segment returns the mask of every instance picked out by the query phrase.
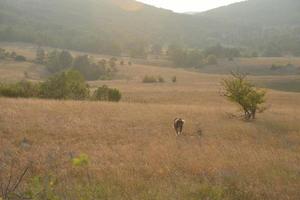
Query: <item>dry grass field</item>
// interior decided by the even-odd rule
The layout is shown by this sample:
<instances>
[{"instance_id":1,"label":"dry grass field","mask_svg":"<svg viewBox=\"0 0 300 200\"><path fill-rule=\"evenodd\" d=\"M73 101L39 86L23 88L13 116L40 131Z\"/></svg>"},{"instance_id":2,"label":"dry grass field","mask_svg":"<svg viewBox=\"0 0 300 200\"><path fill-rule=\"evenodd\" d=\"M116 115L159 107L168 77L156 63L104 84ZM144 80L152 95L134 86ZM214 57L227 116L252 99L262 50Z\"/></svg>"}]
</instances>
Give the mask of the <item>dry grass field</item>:
<instances>
[{"instance_id":1,"label":"dry grass field","mask_svg":"<svg viewBox=\"0 0 300 200\"><path fill-rule=\"evenodd\" d=\"M47 75L47 72L44 66L39 65L29 62L18 62L7 60L1 60L0 63L0 80L4 82L14 82L27 78L31 80L40 80L44 79ZM28 77L26 77L26 72L27 74Z\"/></svg>"},{"instance_id":2,"label":"dry grass field","mask_svg":"<svg viewBox=\"0 0 300 200\"><path fill-rule=\"evenodd\" d=\"M300 199L300 93L293 93L268 90L267 101L268 109L252 122L247 122L232 116L240 114L238 108L220 96L220 81L225 75L205 74L178 69L139 65L119 67L118 80L88 82L93 87L105 84L120 89L123 95L122 101L117 103L28 99L18 99L0 98L0 156L17 152L22 162L32 161L37 172L48 171L51 164L55 163L62 172L69 167L71 157L84 153L90 157L89 173L96 179L100 180L102 199L179 199L211 200L232 199ZM174 117L183 117L186 121L183 135L176 137L172 125ZM163 76L167 83L147 84L141 82L145 75ZM250 76L252 82L257 82L280 79L279 76ZM6 69L1 62L0 78L12 77L19 78L14 74L10 75L10 65ZM177 76L178 83L171 83L171 76ZM21 145L25 137L30 146ZM31 66L16 66L12 69L27 68ZM280 78L293 78L292 75Z\"/></svg>"}]
</instances>

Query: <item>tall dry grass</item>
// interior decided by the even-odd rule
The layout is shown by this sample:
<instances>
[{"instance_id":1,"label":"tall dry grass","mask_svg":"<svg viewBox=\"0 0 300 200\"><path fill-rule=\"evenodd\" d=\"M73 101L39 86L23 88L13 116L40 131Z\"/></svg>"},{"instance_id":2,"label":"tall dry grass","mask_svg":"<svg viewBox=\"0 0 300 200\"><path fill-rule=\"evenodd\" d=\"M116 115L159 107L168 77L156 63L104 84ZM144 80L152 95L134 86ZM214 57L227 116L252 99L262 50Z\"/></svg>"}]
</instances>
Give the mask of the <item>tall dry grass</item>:
<instances>
[{"instance_id":1,"label":"tall dry grass","mask_svg":"<svg viewBox=\"0 0 300 200\"><path fill-rule=\"evenodd\" d=\"M107 199L270 199L300 199L300 193L300 94L284 92L268 91L267 102L268 111L259 115L256 121L248 123L231 116L240 113L236 106L228 102L219 95L220 81L225 76L202 74L176 69L162 68L138 65L119 67L121 80L89 82L94 87L104 84L119 88L123 94L121 103L110 103L24 99L14 99L0 98L0 153L1 157L16 151L23 161L33 161L36 171L40 173L49 170L47 164L49 157L56 157L63 174L69 168L71 157L84 153L88 155L91 162L89 168L90 172L100 183ZM183 117L186 121L183 136L176 137L172 125L174 117ZM143 84L142 79L146 74L164 77L167 83L161 84ZM272 75L262 77L250 77L255 82L264 79L273 79ZM21 143L25 137L30 145L25 148ZM171 83L172 76L177 76L178 83Z\"/></svg>"},{"instance_id":2,"label":"tall dry grass","mask_svg":"<svg viewBox=\"0 0 300 200\"><path fill-rule=\"evenodd\" d=\"M251 199L299 199L300 173L300 143L299 106L284 100L284 98L278 98L266 113L259 115L258 120L250 124L237 119L231 119L226 113L236 111L235 107L227 103L211 106L211 103L200 105L185 105L173 104L167 105L132 103L106 103L12 99L1 98L0 103L1 110L0 117L0 127L1 134L0 151L13 150L20 150L20 142L24 137L30 141L31 145L23 154L40 164L50 154L60 154L66 160L70 154L78 155L82 152L90 156L92 172L100 179L110 179L122 186L121 196L131 199L143 199L148 190L154 192L156 199L192 199L200 191L203 184L219 185L234 184L233 191L238 190ZM176 138L172 125L172 119L177 116L182 116L187 122L182 136Z\"/></svg>"}]
</instances>

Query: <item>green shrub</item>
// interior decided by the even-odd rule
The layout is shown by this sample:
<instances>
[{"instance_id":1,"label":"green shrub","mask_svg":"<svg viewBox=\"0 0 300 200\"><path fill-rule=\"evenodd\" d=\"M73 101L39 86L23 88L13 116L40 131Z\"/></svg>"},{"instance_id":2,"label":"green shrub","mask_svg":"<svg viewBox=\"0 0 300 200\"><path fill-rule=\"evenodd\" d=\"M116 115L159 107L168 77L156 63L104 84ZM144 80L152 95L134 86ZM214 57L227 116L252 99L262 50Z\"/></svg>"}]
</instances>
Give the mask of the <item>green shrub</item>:
<instances>
[{"instance_id":1,"label":"green shrub","mask_svg":"<svg viewBox=\"0 0 300 200\"><path fill-rule=\"evenodd\" d=\"M72 159L72 162L73 166L79 167L86 166L89 164L89 157L85 154L80 154L79 156Z\"/></svg>"},{"instance_id":2,"label":"green shrub","mask_svg":"<svg viewBox=\"0 0 300 200\"><path fill-rule=\"evenodd\" d=\"M39 84L35 84L25 80L14 84L0 84L0 96L11 97L15 97L13 98L20 97L25 98L34 97L38 97L40 91Z\"/></svg>"},{"instance_id":3,"label":"green shrub","mask_svg":"<svg viewBox=\"0 0 300 200\"><path fill-rule=\"evenodd\" d=\"M49 72L56 73L71 69L79 71L83 76L87 80L110 79L115 74L117 70L115 66L116 66L116 58L112 58L108 61L104 60L104 59L96 63L91 56L87 55L81 55L74 57L67 51L53 51L48 54L47 59L46 66Z\"/></svg>"},{"instance_id":4,"label":"green shrub","mask_svg":"<svg viewBox=\"0 0 300 200\"><path fill-rule=\"evenodd\" d=\"M33 83L24 80L14 84L10 84L0 83L0 96L11 97L15 98L18 97L28 98L33 97L43 98L50 99L61 99L84 100L90 98L90 92L89 87L86 83L84 78L78 71L74 70L70 70L53 76L49 78L43 83ZM118 89L110 88L104 85L104 86L98 88L92 95L91 100L104 101L112 101L116 102L120 101L122 95Z\"/></svg>"},{"instance_id":5,"label":"green shrub","mask_svg":"<svg viewBox=\"0 0 300 200\"><path fill-rule=\"evenodd\" d=\"M112 101L116 102L120 101L120 100L122 96L119 90L114 88L109 88L105 85L101 86L103 87L98 87L94 92L92 98L92 100L101 101Z\"/></svg>"},{"instance_id":6,"label":"green shrub","mask_svg":"<svg viewBox=\"0 0 300 200\"><path fill-rule=\"evenodd\" d=\"M74 70L68 70L70 71L63 72L54 76L49 78L48 80L41 84L41 97L43 98L54 99L66 99L81 100L86 99L89 95L89 90L88 86L85 82L84 78L78 71Z\"/></svg>"},{"instance_id":7,"label":"green shrub","mask_svg":"<svg viewBox=\"0 0 300 200\"><path fill-rule=\"evenodd\" d=\"M18 54L15 58L15 61L22 62L26 61L26 57L19 55Z\"/></svg>"},{"instance_id":8,"label":"green shrub","mask_svg":"<svg viewBox=\"0 0 300 200\"><path fill-rule=\"evenodd\" d=\"M74 70L69 70L71 71L64 72L51 77L43 83L32 83L28 81L21 81L17 83L13 84L0 84L0 96L11 97L24 97L22 98L38 97L52 99L68 99L81 100L86 99L89 95L89 89L87 84L86 84L84 79L80 73Z\"/></svg>"},{"instance_id":9,"label":"green shrub","mask_svg":"<svg viewBox=\"0 0 300 200\"><path fill-rule=\"evenodd\" d=\"M51 200L57 200L61 199L57 193L57 191L55 191L57 179L50 175L45 175L43 176L34 176L31 181L27 186L27 189L26 194L27 198L25 199L40 200L44 199Z\"/></svg>"},{"instance_id":10,"label":"green shrub","mask_svg":"<svg viewBox=\"0 0 300 200\"><path fill-rule=\"evenodd\" d=\"M155 78L157 77L151 76L146 75L143 79L143 83L156 83L158 80Z\"/></svg>"},{"instance_id":11,"label":"green shrub","mask_svg":"<svg viewBox=\"0 0 300 200\"><path fill-rule=\"evenodd\" d=\"M145 83L159 83L157 82L162 83L166 82L165 81L165 80L164 78L160 76L156 77L154 76L150 76L146 75L143 79L142 82Z\"/></svg>"}]
</instances>

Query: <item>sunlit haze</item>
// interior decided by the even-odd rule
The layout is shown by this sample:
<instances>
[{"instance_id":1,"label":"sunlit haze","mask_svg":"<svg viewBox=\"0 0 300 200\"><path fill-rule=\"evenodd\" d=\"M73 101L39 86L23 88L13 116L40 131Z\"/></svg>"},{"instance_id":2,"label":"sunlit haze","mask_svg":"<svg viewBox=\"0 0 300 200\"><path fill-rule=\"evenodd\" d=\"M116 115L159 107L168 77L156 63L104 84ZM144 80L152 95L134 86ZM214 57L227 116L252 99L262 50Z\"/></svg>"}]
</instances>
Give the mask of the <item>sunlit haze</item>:
<instances>
[{"instance_id":1,"label":"sunlit haze","mask_svg":"<svg viewBox=\"0 0 300 200\"><path fill-rule=\"evenodd\" d=\"M172 10L176 12L196 12L203 11L207 10L226 5L233 3L243 1L241 0L138 0L138 1L158 7L164 8Z\"/></svg>"}]
</instances>

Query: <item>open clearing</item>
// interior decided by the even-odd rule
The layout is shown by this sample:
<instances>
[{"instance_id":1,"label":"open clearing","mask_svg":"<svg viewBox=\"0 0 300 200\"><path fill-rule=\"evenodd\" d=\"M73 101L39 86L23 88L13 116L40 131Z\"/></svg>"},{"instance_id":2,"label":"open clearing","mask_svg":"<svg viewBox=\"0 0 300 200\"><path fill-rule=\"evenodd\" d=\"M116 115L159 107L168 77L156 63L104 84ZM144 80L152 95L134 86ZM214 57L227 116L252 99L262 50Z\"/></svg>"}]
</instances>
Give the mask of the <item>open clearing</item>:
<instances>
[{"instance_id":1,"label":"open clearing","mask_svg":"<svg viewBox=\"0 0 300 200\"><path fill-rule=\"evenodd\" d=\"M266 112L258 115L256 121L248 123L231 116L239 113L238 108L220 96L220 81L225 75L202 74L178 69L139 65L118 67L120 80L88 82L93 87L105 84L120 89L124 97L120 103L64 101L29 99L16 99L0 98L0 152L17 151L23 155L22 160L31 159L42 169L46 168L43 164L49 156L58 155L64 166L69 164L70 155L87 154L91 159L90 171L102 181L104 192L112 199L218 199L219 191L229 194L230 199L299 199L300 195L300 93L293 93L268 90ZM176 137L172 125L174 117L183 117L186 121L183 136ZM159 75L165 78L166 83L144 84L140 81L146 75ZM283 77L273 76L253 76L249 78L255 82L278 80ZM24 150L20 144L24 137L30 142L30 146ZM1 67L1 79L10 74ZM171 83L171 76L177 76L178 83ZM19 76L9 75L17 80ZM286 75L287 79L294 77ZM16 69L23 66L14 66ZM25 68L30 68L29 64Z\"/></svg>"}]
</instances>

